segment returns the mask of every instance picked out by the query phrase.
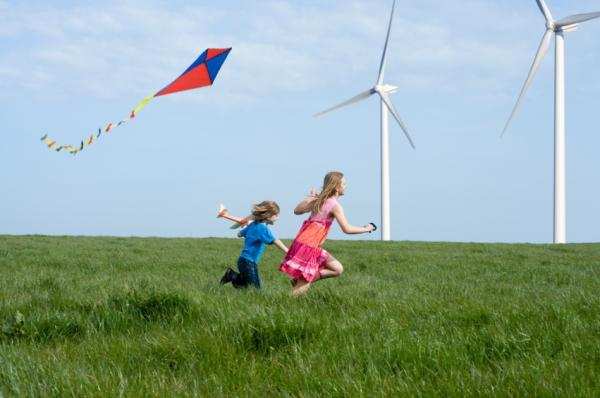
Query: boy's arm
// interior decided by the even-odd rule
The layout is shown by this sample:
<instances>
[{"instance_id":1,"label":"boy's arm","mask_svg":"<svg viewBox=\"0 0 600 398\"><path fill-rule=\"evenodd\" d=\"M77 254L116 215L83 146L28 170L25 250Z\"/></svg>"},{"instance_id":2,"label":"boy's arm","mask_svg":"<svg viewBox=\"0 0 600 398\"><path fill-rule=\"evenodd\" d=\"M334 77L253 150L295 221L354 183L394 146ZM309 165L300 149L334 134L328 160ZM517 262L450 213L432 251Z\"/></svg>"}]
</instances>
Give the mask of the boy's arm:
<instances>
[{"instance_id":1,"label":"boy's arm","mask_svg":"<svg viewBox=\"0 0 600 398\"><path fill-rule=\"evenodd\" d=\"M276 246L286 254L288 250L286 246L278 239L273 235L271 231L268 227L264 226L263 233L262 241L265 243L270 245L273 244Z\"/></svg>"},{"instance_id":2,"label":"boy's arm","mask_svg":"<svg viewBox=\"0 0 600 398\"><path fill-rule=\"evenodd\" d=\"M276 246L285 253L289 252L288 251L288 248L283 244L281 240L277 239L273 241L273 244Z\"/></svg>"}]
</instances>

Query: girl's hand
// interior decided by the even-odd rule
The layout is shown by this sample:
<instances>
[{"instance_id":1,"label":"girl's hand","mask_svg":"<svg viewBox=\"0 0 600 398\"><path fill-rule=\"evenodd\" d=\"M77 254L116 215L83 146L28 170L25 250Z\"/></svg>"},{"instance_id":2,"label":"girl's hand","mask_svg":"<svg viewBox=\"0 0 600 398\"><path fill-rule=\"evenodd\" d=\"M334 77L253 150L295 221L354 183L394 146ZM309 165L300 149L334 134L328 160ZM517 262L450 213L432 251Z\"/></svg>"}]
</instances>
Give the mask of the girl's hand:
<instances>
[{"instance_id":1,"label":"girl's hand","mask_svg":"<svg viewBox=\"0 0 600 398\"><path fill-rule=\"evenodd\" d=\"M376 229L377 231L377 227L374 223L370 223L364 226L367 232L370 233L375 231Z\"/></svg>"},{"instance_id":2,"label":"girl's hand","mask_svg":"<svg viewBox=\"0 0 600 398\"><path fill-rule=\"evenodd\" d=\"M313 202L318 198L315 196L309 196L304 199L295 207L294 212L295 215L299 215L312 211L312 206Z\"/></svg>"}]
</instances>

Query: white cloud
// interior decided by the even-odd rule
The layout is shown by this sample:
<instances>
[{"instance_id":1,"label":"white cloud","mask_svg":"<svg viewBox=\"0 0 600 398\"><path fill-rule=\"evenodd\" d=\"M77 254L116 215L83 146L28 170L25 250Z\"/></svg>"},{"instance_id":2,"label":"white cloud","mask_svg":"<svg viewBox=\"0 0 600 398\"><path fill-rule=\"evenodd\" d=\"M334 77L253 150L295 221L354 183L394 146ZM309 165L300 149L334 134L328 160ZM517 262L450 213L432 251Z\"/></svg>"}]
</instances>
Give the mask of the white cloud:
<instances>
[{"instance_id":1,"label":"white cloud","mask_svg":"<svg viewBox=\"0 0 600 398\"><path fill-rule=\"evenodd\" d=\"M82 95L111 98L133 93L141 95L160 88L183 69L204 46L234 46L226 65L227 77L218 83L228 99L246 100L276 92L302 92L321 87L353 85L358 76L364 76L365 86L374 80L385 31L389 1L378 1L382 7L373 7L373 0L302 4L286 1L245 2L236 9L230 4L221 4L217 7L197 5L180 7L165 2L110 2L99 5L81 5L71 8L37 7L0 1L0 39L8 50L0 56L1 76L11 76L9 85L37 93L62 93L69 96ZM524 74L544 23L537 30L530 19L539 17L534 5L511 6L483 0L465 0L458 8L455 3L430 0L413 0L399 3L391 44L388 77L406 87L453 91L486 87L504 91L501 82L509 82L513 91L514 79ZM32 69L37 78L19 71Z\"/></svg>"}]
</instances>

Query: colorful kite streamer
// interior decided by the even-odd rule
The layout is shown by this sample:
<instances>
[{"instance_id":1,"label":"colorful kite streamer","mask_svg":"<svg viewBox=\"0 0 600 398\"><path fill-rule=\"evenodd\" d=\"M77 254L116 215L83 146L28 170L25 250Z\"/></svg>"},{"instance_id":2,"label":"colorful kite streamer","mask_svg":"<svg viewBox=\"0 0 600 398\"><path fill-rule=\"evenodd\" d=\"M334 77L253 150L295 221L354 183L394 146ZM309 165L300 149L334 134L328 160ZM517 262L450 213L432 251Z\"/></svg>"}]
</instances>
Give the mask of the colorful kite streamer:
<instances>
[{"instance_id":1,"label":"colorful kite streamer","mask_svg":"<svg viewBox=\"0 0 600 398\"><path fill-rule=\"evenodd\" d=\"M70 145L60 145L54 140L49 138L47 134L40 139L49 149L58 152L63 151L74 155L80 152L86 147L91 145L99 139L103 134L107 134L116 128L136 117L141 110L156 97L212 85L220 69L232 48L217 49L215 48L209 48L202 53L181 75L168 85L155 94L147 96L138 103L130 113L128 117L116 123L108 123L104 128L100 128L81 141L80 145L76 146Z\"/></svg>"}]
</instances>

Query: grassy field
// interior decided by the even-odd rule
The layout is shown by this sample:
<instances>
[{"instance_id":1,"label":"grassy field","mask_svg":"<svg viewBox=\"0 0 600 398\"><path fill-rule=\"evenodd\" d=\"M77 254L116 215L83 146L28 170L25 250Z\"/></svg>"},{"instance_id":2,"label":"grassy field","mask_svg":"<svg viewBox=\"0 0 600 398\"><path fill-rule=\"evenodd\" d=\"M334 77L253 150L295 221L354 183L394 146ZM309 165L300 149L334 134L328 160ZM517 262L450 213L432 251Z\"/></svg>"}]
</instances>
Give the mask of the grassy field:
<instances>
[{"instance_id":1,"label":"grassy field","mask_svg":"<svg viewBox=\"0 0 600 398\"><path fill-rule=\"evenodd\" d=\"M235 263L242 241L223 239L169 239L0 236L0 396L15 396L392 396L409 395L438 396L600 396L600 244L558 246L430 243L330 242L325 247L346 265L342 278L317 283L305 298L293 299L288 280L276 270L281 254L269 247L260 267L264 285L263 291L240 291L217 285L224 268Z\"/></svg>"}]
</instances>

